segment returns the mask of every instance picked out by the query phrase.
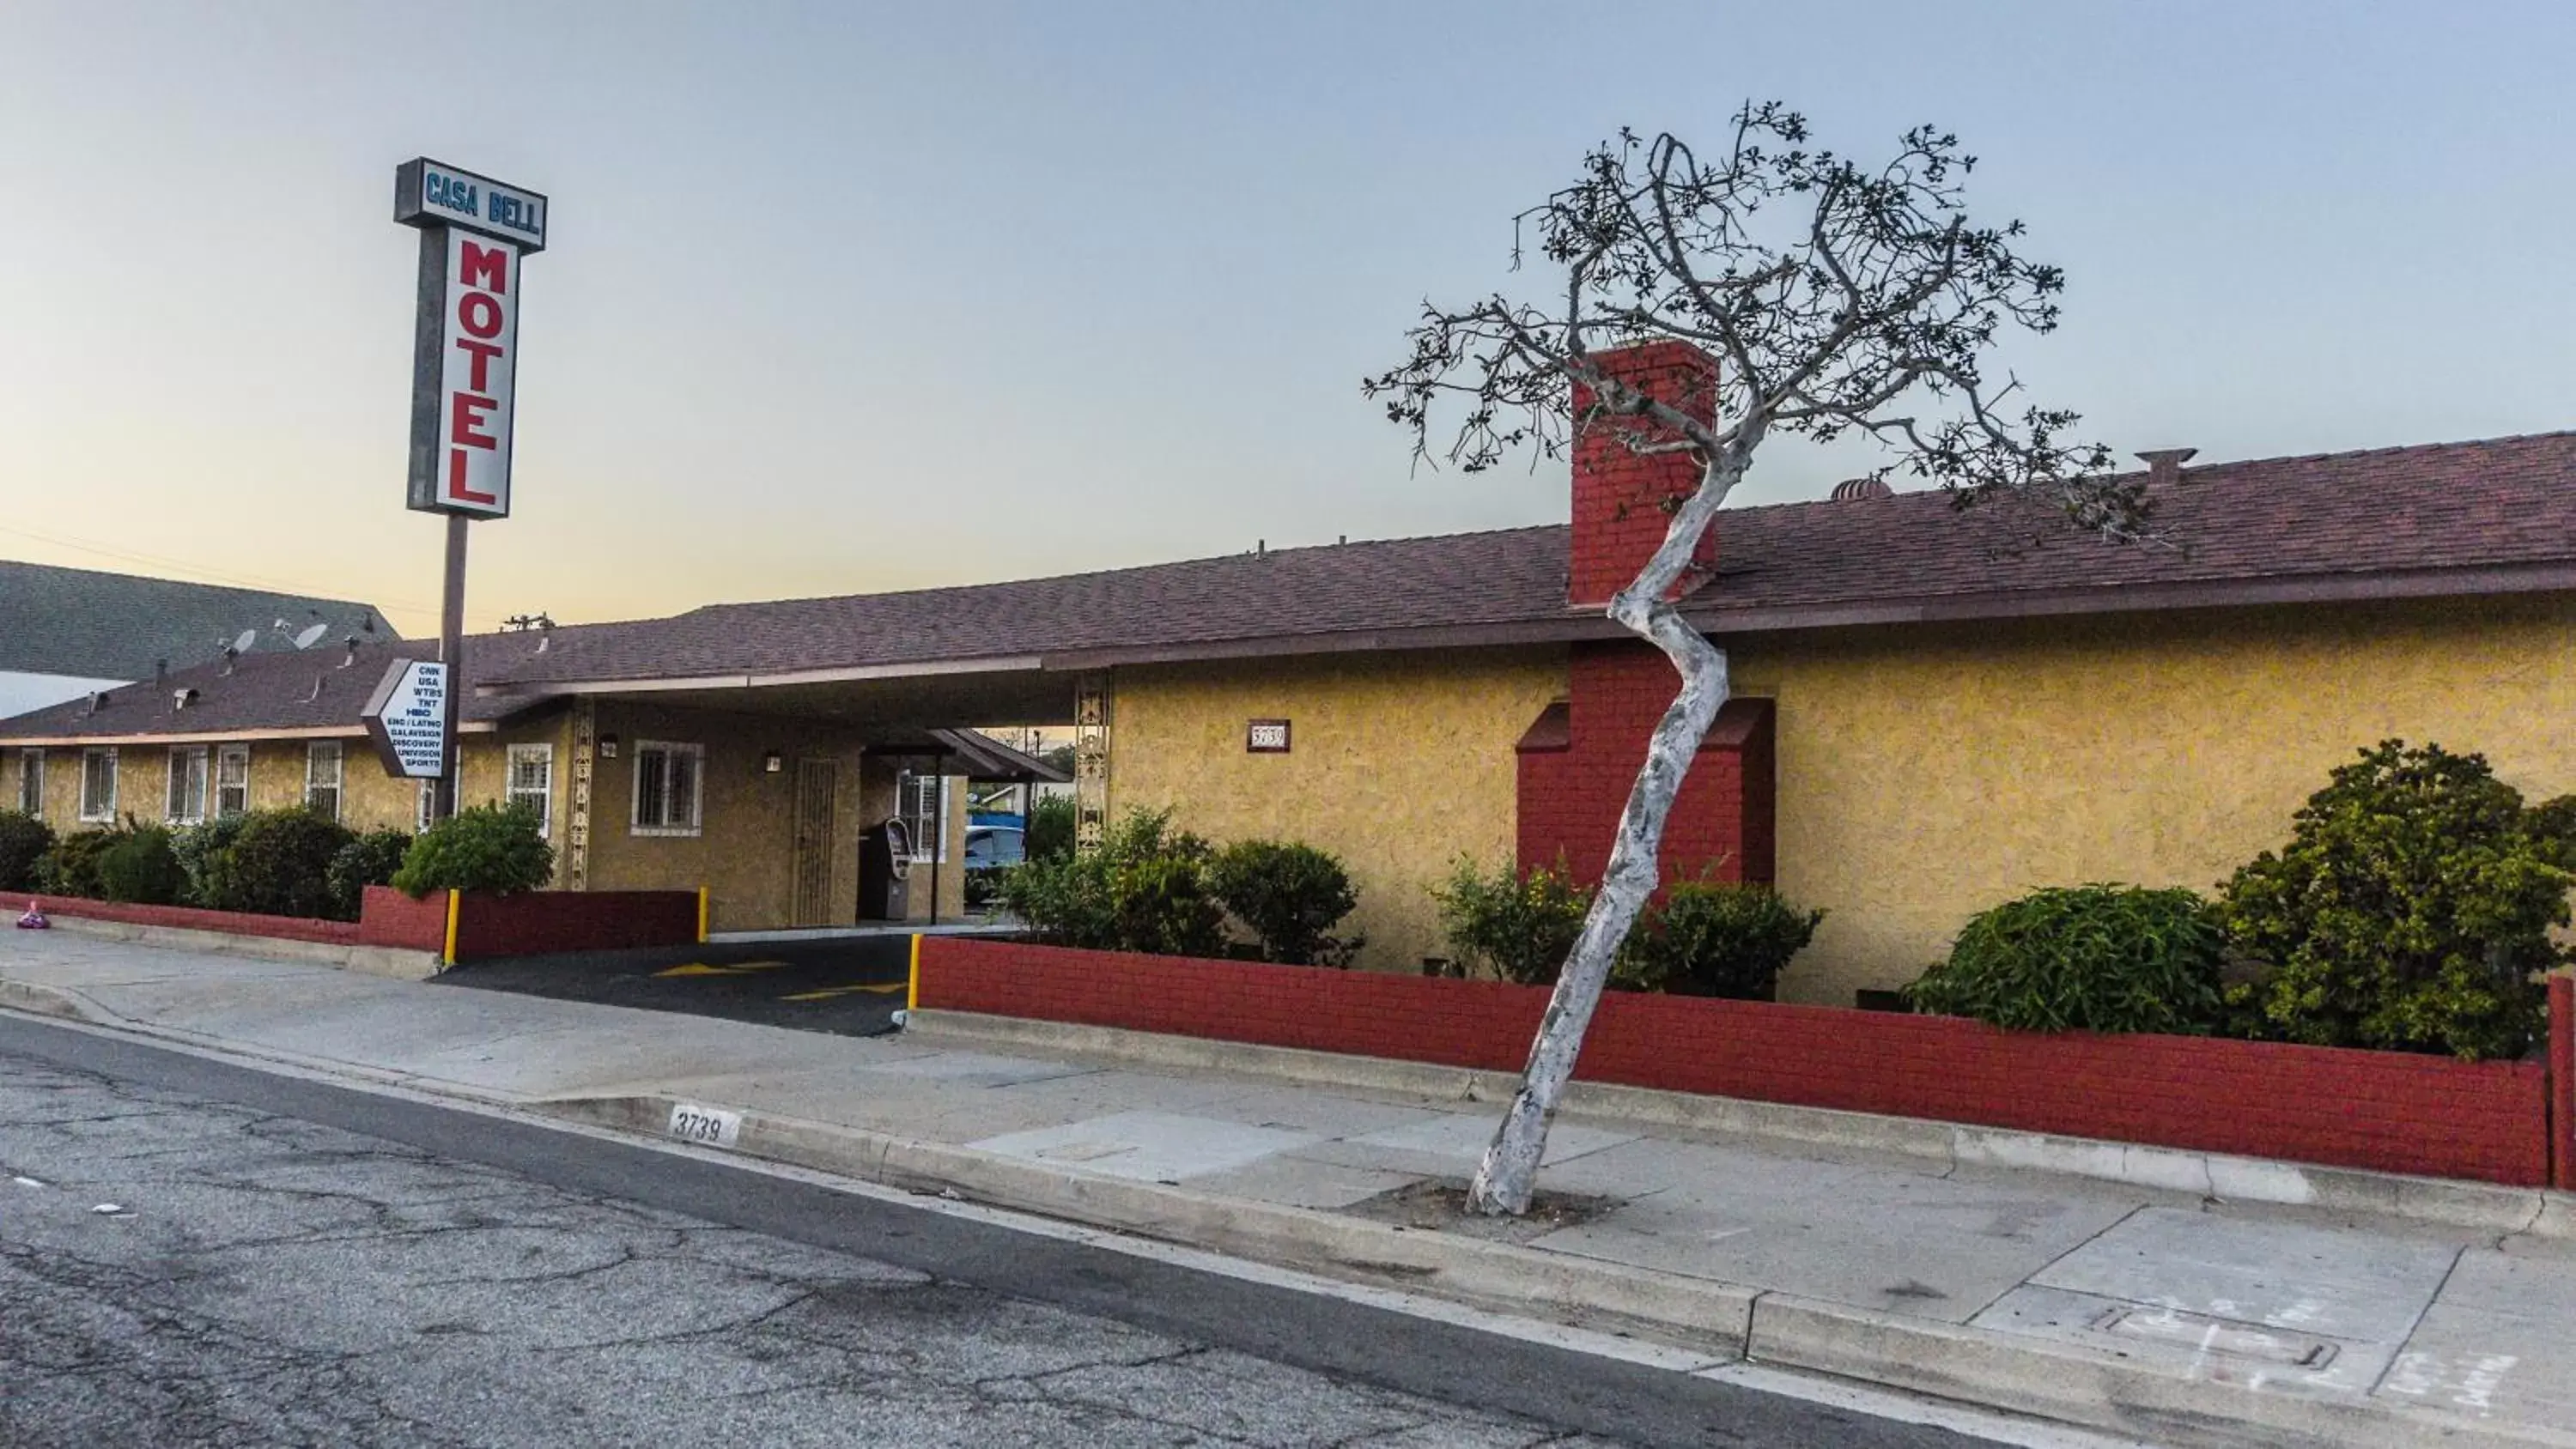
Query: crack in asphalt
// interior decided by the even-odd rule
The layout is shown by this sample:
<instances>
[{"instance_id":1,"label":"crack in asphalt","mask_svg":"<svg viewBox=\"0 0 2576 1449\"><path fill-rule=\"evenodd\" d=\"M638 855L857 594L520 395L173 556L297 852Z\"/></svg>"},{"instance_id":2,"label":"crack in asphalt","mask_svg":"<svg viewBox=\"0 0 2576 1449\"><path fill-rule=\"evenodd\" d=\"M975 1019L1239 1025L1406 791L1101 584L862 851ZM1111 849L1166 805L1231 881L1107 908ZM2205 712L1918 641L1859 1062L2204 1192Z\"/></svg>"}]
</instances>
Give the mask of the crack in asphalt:
<instances>
[{"instance_id":1,"label":"crack in asphalt","mask_svg":"<svg viewBox=\"0 0 2576 1449\"><path fill-rule=\"evenodd\" d=\"M44 1180L44 1191L0 1183L0 1441L26 1449L123 1444L543 1445L672 1441L1247 1446L1471 1443L1505 1449L1601 1442L1310 1372L912 1271L527 1180L308 1122L0 1058L0 1173ZM129 1209L111 1218L88 1211L108 1199Z\"/></svg>"}]
</instances>

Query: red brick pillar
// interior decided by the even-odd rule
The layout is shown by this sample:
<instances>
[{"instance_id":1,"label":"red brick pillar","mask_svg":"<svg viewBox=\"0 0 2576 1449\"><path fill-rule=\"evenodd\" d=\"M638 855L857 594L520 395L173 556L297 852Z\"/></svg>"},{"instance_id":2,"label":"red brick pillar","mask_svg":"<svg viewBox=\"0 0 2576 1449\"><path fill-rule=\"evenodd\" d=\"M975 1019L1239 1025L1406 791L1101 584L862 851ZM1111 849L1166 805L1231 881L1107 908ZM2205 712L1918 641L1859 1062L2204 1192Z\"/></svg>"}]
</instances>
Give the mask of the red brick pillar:
<instances>
[{"instance_id":1,"label":"red brick pillar","mask_svg":"<svg viewBox=\"0 0 2576 1449\"><path fill-rule=\"evenodd\" d=\"M2576 978L2561 973L2548 979L2549 1026L2548 1077L2551 1102L2551 1154L2556 1188L2576 1192Z\"/></svg>"}]
</instances>

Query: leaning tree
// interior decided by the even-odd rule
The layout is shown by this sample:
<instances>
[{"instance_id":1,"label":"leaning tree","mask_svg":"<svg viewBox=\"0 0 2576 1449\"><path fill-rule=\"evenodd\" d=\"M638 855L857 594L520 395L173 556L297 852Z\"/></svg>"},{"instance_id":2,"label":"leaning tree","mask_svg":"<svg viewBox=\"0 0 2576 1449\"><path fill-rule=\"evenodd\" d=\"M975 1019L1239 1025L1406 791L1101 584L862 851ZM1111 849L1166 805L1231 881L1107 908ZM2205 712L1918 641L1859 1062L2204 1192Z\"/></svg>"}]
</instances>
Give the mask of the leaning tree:
<instances>
[{"instance_id":1,"label":"leaning tree","mask_svg":"<svg viewBox=\"0 0 2576 1449\"><path fill-rule=\"evenodd\" d=\"M1967 504L2004 496L2046 501L2081 529L2119 541L2141 536L2143 490L2110 477L2106 449L2066 438L2076 414L2028 405L2015 381L1990 379L1987 367L2000 336L2056 326L2062 271L2018 254L2022 224L1978 225L1965 214L1962 183L1974 164L1953 135L1926 127L1905 133L1893 158L1875 166L1810 146L1805 119L1775 102L1741 109L1724 150L1704 157L1676 136L1623 134L1590 153L1577 180L1516 219L1515 271L1533 241L1548 275L1539 301L1496 295L1456 310L1425 304L1407 360L1364 384L1413 435L1417 458L1481 470L1522 452L1559 457L1579 438L1607 437L1637 455L1686 455L1697 470L1696 488L1673 501L1661 546L1608 606L1607 615L1663 652L1681 677L1628 797L1600 888L1563 968L1511 1105L1480 1165L1469 1203L1485 1214L1525 1212L1550 1123L1618 948L1658 883L1660 838L1687 768L1729 691L1727 655L1687 621L1677 600L1698 584L1699 547L1764 441L1782 433L1821 442L1866 435L1884 446L1878 479L1901 469ZM1657 342L1689 344L1716 362L1706 394L1678 398L1603 364L1606 350Z\"/></svg>"}]
</instances>

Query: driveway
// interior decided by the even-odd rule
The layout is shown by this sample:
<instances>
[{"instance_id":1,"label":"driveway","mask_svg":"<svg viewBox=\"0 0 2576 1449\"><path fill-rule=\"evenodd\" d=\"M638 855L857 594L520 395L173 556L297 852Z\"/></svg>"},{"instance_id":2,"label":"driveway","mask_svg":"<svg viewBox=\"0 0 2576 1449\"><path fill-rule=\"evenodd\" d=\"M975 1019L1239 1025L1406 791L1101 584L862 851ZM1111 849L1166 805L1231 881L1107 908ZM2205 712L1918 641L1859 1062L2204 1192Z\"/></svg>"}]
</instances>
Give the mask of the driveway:
<instances>
[{"instance_id":1,"label":"driveway","mask_svg":"<svg viewBox=\"0 0 2576 1449\"><path fill-rule=\"evenodd\" d=\"M713 943L673 947L544 955L462 965L434 978L440 984L717 1017L829 1033L872 1036L892 1029L891 1013L903 1007L911 938L895 934L802 940Z\"/></svg>"}]
</instances>

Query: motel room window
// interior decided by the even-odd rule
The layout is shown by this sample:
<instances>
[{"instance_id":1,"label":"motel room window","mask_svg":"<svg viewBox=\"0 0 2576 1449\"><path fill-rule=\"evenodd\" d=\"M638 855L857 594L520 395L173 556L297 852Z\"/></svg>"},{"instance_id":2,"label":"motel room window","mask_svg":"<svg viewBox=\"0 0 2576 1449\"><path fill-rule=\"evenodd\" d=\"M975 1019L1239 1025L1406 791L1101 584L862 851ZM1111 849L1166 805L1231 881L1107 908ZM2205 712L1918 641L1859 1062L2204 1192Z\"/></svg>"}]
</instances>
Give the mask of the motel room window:
<instances>
[{"instance_id":1,"label":"motel room window","mask_svg":"<svg viewBox=\"0 0 2576 1449\"><path fill-rule=\"evenodd\" d=\"M551 795L553 752L551 744L513 744L508 747L505 804L514 807L527 807L534 812L541 838L551 838Z\"/></svg>"},{"instance_id":2,"label":"motel room window","mask_svg":"<svg viewBox=\"0 0 2576 1449\"><path fill-rule=\"evenodd\" d=\"M909 830L916 862L946 861L947 834L943 826L947 796L947 779L935 773L904 771L898 777L898 812Z\"/></svg>"},{"instance_id":3,"label":"motel room window","mask_svg":"<svg viewBox=\"0 0 2576 1449\"><path fill-rule=\"evenodd\" d=\"M114 747L92 747L84 750L81 794L79 804L79 819L84 822L113 822L116 813L118 785L118 750Z\"/></svg>"},{"instance_id":4,"label":"motel room window","mask_svg":"<svg viewBox=\"0 0 2576 1449\"><path fill-rule=\"evenodd\" d=\"M307 750L307 767L304 798L307 807L336 821L341 815L343 774L342 743L335 740L309 742Z\"/></svg>"},{"instance_id":5,"label":"motel room window","mask_svg":"<svg viewBox=\"0 0 2576 1449\"><path fill-rule=\"evenodd\" d=\"M20 752L18 803L20 811L32 817L41 818L44 813L44 752L40 749L25 749Z\"/></svg>"},{"instance_id":6,"label":"motel room window","mask_svg":"<svg viewBox=\"0 0 2576 1449\"><path fill-rule=\"evenodd\" d=\"M166 817L170 823L188 825L202 823L206 818L209 777L209 753L204 747L174 748L169 753Z\"/></svg>"},{"instance_id":7,"label":"motel room window","mask_svg":"<svg viewBox=\"0 0 2576 1449\"><path fill-rule=\"evenodd\" d=\"M226 745L217 750L215 762L214 806L217 818L228 819L246 814L249 809L250 769L250 747L246 745Z\"/></svg>"},{"instance_id":8,"label":"motel room window","mask_svg":"<svg viewBox=\"0 0 2576 1449\"><path fill-rule=\"evenodd\" d=\"M701 745L640 741L634 747L634 776L631 833L638 835L692 836L700 833L703 753Z\"/></svg>"}]
</instances>

